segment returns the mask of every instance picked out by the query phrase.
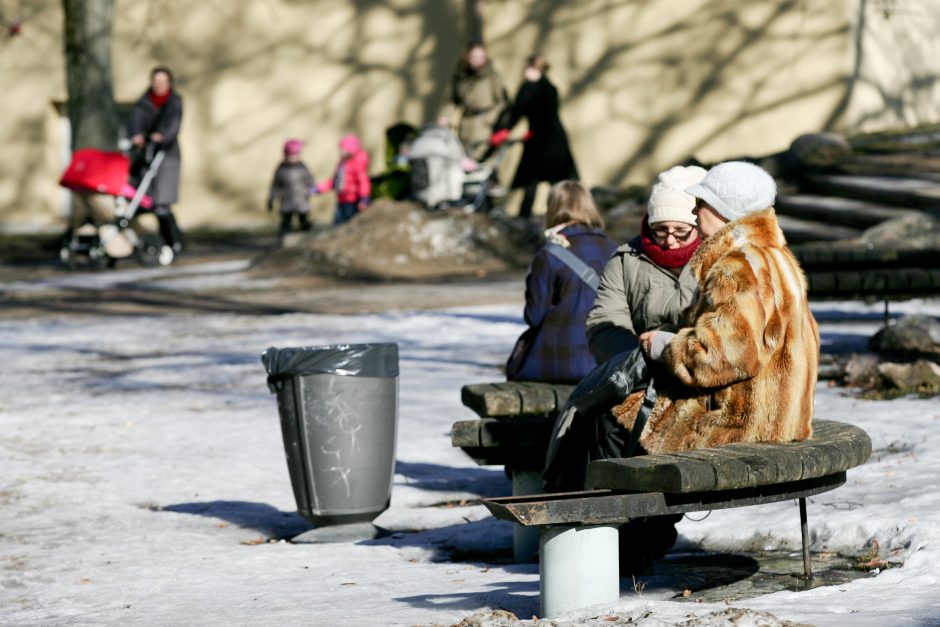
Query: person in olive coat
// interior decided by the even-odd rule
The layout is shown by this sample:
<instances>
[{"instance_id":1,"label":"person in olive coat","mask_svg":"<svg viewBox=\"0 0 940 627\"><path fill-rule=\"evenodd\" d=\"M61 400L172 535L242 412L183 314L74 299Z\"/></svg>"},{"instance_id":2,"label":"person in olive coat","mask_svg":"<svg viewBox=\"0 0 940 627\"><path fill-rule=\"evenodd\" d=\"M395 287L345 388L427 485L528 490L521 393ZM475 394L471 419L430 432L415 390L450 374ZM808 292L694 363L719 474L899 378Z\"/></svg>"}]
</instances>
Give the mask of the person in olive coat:
<instances>
[{"instance_id":1,"label":"person in olive coat","mask_svg":"<svg viewBox=\"0 0 940 627\"><path fill-rule=\"evenodd\" d=\"M555 183L562 180L578 180L579 176L559 114L559 98L557 89L545 75L550 65L542 55L531 56L524 71L524 80L508 113L497 125L497 131L491 136L491 144L497 146L507 139L511 129L524 117L528 120L529 131L522 156L511 185L515 189L521 188L525 190L519 216L530 217L538 182Z\"/></svg>"},{"instance_id":2,"label":"person in olive coat","mask_svg":"<svg viewBox=\"0 0 940 627\"><path fill-rule=\"evenodd\" d=\"M477 160L482 159L488 149L488 142L498 118L508 105L508 96L502 80L489 58L483 43L479 41L470 41L467 46L459 62L452 80L450 105L442 114L449 124L452 118L458 115L457 134L468 155Z\"/></svg>"},{"instance_id":3,"label":"person in olive coat","mask_svg":"<svg viewBox=\"0 0 940 627\"><path fill-rule=\"evenodd\" d=\"M159 221L161 235L166 245L172 248L175 254L183 250L183 239L171 207L178 199L181 162L181 157L178 140L183 110L182 99L173 88L173 76L171 71L163 66L151 70L151 86L136 102L131 113L127 130L132 144L141 151L149 144L164 152L164 158L147 191L153 200L154 211Z\"/></svg>"}]
</instances>

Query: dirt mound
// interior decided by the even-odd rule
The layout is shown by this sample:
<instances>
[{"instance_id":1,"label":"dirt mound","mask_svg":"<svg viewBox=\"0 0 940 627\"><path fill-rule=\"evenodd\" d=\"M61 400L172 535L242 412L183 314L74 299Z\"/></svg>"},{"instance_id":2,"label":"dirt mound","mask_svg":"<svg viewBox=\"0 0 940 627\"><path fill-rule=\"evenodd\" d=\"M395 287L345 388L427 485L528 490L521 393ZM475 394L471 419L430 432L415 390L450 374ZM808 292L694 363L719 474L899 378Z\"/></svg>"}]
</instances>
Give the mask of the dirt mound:
<instances>
[{"instance_id":1,"label":"dirt mound","mask_svg":"<svg viewBox=\"0 0 940 627\"><path fill-rule=\"evenodd\" d=\"M541 225L498 216L474 213L468 214L459 209L430 212L413 203L380 200L350 222L289 241L285 247L257 258L252 268L259 273L321 274L350 278L396 280L419 280L479 276L525 269L541 242Z\"/></svg>"}]
</instances>

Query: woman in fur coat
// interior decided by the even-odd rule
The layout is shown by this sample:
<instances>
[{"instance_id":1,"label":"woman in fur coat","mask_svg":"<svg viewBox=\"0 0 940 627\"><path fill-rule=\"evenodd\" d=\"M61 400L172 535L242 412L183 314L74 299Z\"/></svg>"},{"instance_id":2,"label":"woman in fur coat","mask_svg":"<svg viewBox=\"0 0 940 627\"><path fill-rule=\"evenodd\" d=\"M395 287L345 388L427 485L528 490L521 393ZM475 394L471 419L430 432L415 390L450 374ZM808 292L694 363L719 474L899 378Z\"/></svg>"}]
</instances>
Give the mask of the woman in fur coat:
<instances>
[{"instance_id":1,"label":"woman in fur coat","mask_svg":"<svg viewBox=\"0 0 940 627\"><path fill-rule=\"evenodd\" d=\"M700 288L689 315L689 325L675 334L660 330L641 334L639 343L651 358L662 364L666 377L654 372L658 400L639 438L644 449L652 453L688 450L735 442L784 442L811 438L815 386L817 379L820 343L817 325L809 308L806 279L784 240L773 207L776 191L772 177L759 167L745 162L726 162L714 166L700 183L685 190L697 199L696 212L699 231L705 240L690 262ZM618 411L625 425L630 427L629 408L621 406Z\"/></svg>"}]
</instances>

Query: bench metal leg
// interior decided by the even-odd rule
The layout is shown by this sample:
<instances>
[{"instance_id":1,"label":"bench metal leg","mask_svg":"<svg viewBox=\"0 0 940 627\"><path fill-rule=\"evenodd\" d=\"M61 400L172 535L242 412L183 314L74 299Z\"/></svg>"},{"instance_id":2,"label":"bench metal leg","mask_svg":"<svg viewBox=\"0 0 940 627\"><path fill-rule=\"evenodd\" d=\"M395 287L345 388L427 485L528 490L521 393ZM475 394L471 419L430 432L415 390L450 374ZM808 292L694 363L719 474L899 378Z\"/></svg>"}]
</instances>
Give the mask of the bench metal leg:
<instances>
[{"instance_id":1,"label":"bench metal leg","mask_svg":"<svg viewBox=\"0 0 940 627\"><path fill-rule=\"evenodd\" d=\"M565 612L600 603L616 603L620 597L619 562L619 537L617 525L583 526L549 526L540 526L540 601L542 618L553 618Z\"/></svg>"},{"instance_id":2,"label":"bench metal leg","mask_svg":"<svg viewBox=\"0 0 940 627\"><path fill-rule=\"evenodd\" d=\"M810 559L809 544L809 538L806 505L806 499L801 497L799 501L802 541L802 549L803 557L804 575L808 580L813 579Z\"/></svg>"},{"instance_id":3,"label":"bench metal leg","mask_svg":"<svg viewBox=\"0 0 940 627\"><path fill-rule=\"evenodd\" d=\"M513 555L515 563L531 563L535 561L539 550L539 532L538 527L513 524ZM511 473L512 479L512 496L525 496L544 492L542 479L539 472L532 470L525 470L513 469Z\"/></svg>"}]
</instances>

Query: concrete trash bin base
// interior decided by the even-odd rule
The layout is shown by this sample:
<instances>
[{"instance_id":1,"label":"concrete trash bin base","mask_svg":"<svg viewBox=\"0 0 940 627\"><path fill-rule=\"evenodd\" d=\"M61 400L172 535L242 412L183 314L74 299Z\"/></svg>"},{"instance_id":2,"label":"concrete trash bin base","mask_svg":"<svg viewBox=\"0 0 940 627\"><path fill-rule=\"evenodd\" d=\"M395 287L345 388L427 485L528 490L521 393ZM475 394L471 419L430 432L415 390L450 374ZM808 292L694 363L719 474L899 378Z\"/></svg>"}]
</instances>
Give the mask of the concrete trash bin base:
<instances>
[{"instance_id":1,"label":"concrete trash bin base","mask_svg":"<svg viewBox=\"0 0 940 627\"><path fill-rule=\"evenodd\" d=\"M296 348L270 348L261 355L268 374L269 389L276 395L289 473L299 513L317 526L369 523L389 506L394 471L398 410L398 345L377 343Z\"/></svg>"}]
</instances>

